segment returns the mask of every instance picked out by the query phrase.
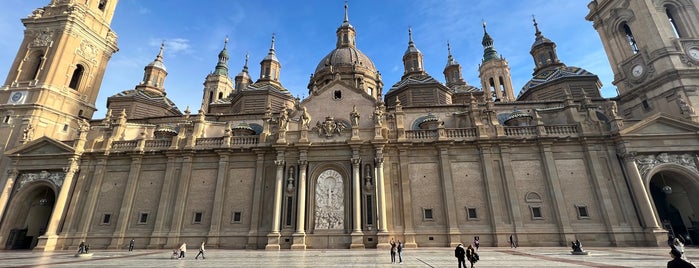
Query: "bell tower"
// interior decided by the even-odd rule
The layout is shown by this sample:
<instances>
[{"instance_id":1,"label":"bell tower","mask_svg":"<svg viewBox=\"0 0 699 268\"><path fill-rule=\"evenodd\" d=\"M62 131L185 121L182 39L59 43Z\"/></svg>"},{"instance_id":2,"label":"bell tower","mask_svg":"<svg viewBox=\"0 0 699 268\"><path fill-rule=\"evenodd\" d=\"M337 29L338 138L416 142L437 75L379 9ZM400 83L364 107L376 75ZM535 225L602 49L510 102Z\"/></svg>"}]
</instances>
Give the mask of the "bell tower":
<instances>
[{"instance_id":1,"label":"bell tower","mask_svg":"<svg viewBox=\"0 0 699 268\"><path fill-rule=\"evenodd\" d=\"M24 37L4 84L0 90L0 136L8 138L1 140L2 151L42 136L46 136L59 140L71 140L76 138L79 121L83 119L91 119L96 110L95 103L107 64L113 53L118 51L116 34L111 30L110 25L118 0L52 0L47 6L36 9L32 14L21 20L25 27Z\"/></svg>"},{"instance_id":2,"label":"bell tower","mask_svg":"<svg viewBox=\"0 0 699 268\"><path fill-rule=\"evenodd\" d=\"M697 0L634 0L630 1L594 0L588 4L590 12L585 19L593 22L593 26L599 33L614 74L613 84L618 88L619 114L626 119L642 119L652 114L660 112L677 117L697 121L697 110L699 102L699 12Z\"/></svg>"}]
</instances>

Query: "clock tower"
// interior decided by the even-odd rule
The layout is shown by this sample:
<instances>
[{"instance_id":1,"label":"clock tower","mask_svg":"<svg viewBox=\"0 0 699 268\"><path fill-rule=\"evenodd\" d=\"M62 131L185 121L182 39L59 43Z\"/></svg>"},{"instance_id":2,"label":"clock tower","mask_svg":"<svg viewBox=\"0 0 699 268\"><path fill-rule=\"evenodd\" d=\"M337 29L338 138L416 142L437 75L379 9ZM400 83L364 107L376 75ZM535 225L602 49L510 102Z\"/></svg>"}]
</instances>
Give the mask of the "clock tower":
<instances>
[{"instance_id":1,"label":"clock tower","mask_svg":"<svg viewBox=\"0 0 699 268\"><path fill-rule=\"evenodd\" d=\"M48 5L37 9L22 21L25 27L24 37L5 81L0 90L0 152L40 137L45 136L62 141L76 139L80 120L91 119L96 110L95 103L107 64L113 53L117 51L117 35L109 28L118 0L89 0L85 1L61 0L51 0Z\"/></svg>"},{"instance_id":2,"label":"clock tower","mask_svg":"<svg viewBox=\"0 0 699 268\"><path fill-rule=\"evenodd\" d=\"M697 121L699 102L699 8L696 0L594 0L588 4L590 12L585 19L592 21L601 38L614 74L614 84L618 89L619 114L626 119L642 119L659 112L676 117Z\"/></svg>"}]
</instances>

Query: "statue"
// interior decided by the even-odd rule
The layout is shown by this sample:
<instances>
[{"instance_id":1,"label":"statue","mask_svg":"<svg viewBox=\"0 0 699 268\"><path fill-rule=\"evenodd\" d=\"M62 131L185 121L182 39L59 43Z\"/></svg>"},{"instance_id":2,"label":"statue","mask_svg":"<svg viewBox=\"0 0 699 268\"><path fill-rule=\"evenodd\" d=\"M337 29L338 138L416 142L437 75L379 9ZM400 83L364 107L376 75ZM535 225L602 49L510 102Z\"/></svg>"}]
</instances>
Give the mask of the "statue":
<instances>
[{"instance_id":1,"label":"statue","mask_svg":"<svg viewBox=\"0 0 699 268\"><path fill-rule=\"evenodd\" d=\"M23 139L24 141L28 141L32 139L33 135L33 127L30 123L23 131Z\"/></svg>"},{"instance_id":2,"label":"statue","mask_svg":"<svg viewBox=\"0 0 699 268\"><path fill-rule=\"evenodd\" d=\"M280 113L278 121L279 125L279 130L282 131L287 131L288 129L288 121L289 121L287 109L285 108L284 107Z\"/></svg>"},{"instance_id":3,"label":"statue","mask_svg":"<svg viewBox=\"0 0 699 268\"><path fill-rule=\"evenodd\" d=\"M374 112L374 119L376 126L377 126L381 127L383 124L383 118L384 114L382 109L382 106L377 106Z\"/></svg>"},{"instance_id":4,"label":"statue","mask_svg":"<svg viewBox=\"0 0 699 268\"><path fill-rule=\"evenodd\" d=\"M359 125L360 114L359 113L356 107L356 105L353 105L353 109L351 113L350 112L350 116L353 128L354 127L358 127Z\"/></svg>"},{"instance_id":5,"label":"statue","mask_svg":"<svg viewBox=\"0 0 699 268\"><path fill-rule=\"evenodd\" d=\"M614 101L611 100L607 101L607 103L608 115L612 117L609 119L613 119L617 117L618 116L618 112L617 103Z\"/></svg>"},{"instance_id":6,"label":"statue","mask_svg":"<svg viewBox=\"0 0 699 268\"><path fill-rule=\"evenodd\" d=\"M309 129L309 124L311 120L311 116L310 115L307 111L306 107L302 107L302 113L300 117L302 125L302 129L307 130Z\"/></svg>"},{"instance_id":7,"label":"statue","mask_svg":"<svg viewBox=\"0 0 699 268\"><path fill-rule=\"evenodd\" d=\"M80 119L78 120L79 128L80 133L83 133L89 131L90 127L90 124L87 119Z\"/></svg>"},{"instance_id":8,"label":"statue","mask_svg":"<svg viewBox=\"0 0 699 268\"><path fill-rule=\"evenodd\" d=\"M687 101L680 97L678 99L677 97L677 102L680 108L682 114L689 116L694 115L695 113L694 108L690 105L687 102Z\"/></svg>"}]
</instances>

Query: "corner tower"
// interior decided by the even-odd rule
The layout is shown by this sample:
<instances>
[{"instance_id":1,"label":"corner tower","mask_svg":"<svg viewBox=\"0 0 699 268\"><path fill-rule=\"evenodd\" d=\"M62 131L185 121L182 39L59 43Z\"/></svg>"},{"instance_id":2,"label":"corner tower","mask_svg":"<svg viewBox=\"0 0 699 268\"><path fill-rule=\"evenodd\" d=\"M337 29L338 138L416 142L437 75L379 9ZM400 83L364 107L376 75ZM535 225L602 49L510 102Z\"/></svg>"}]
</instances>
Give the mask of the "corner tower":
<instances>
[{"instance_id":1,"label":"corner tower","mask_svg":"<svg viewBox=\"0 0 699 268\"><path fill-rule=\"evenodd\" d=\"M486 23L483 22L484 35L482 40L482 44L484 48L484 55L481 63L479 67L479 76L481 80L483 90L486 96L491 96L497 101L509 102L515 100L512 85L509 65L505 59L498 55L497 51L495 50L493 38L489 35L486 29Z\"/></svg>"},{"instance_id":2,"label":"corner tower","mask_svg":"<svg viewBox=\"0 0 699 268\"><path fill-rule=\"evenodd\" d=\"M53 0L47 6L34 10L32 14L21 20L25 27L24 37L4 84L0 91L0 114L3 126L0 130L0 136L9 138L2 141L4 148L11 148L22 142L43 136L61 140L71 140L77 137L78 122L83 118L91 119L96 110L95 103L107 64L113 53L117 52L117 37L110 26L118 0L65 1ZM33 135L21 135L23 129L31 129Z\"/></svg>"},{"instance_id":3,"label":"corner tower","mask_svg":"<svg viewBox=\"0 0 699 268\"><path fill-rule=\"evenodd\" d=\"M619 114L626 119L642 119L659 112L685 119L697 118L695 112L699 107L699 38L699 2L692 0L648 0L626 1L596 0L587 4L590 12L586 17L599 33L614 75L613 83L618 89Z\"/></svg>"}]
</instances>

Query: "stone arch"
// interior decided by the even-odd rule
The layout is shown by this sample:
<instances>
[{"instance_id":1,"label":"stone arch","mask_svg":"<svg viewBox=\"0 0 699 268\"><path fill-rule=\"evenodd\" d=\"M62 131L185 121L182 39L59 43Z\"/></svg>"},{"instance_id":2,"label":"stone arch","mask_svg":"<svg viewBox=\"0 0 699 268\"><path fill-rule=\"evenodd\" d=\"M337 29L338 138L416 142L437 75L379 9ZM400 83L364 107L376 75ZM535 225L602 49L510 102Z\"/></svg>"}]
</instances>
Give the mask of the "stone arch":
<instances>
[{"instance_id":1,"label":"stone arch","mask_svg":"<svg viewBox=\"0 0 699 268\"><path fill-rule=\"evenodd\" d=\"M681 165L673 163L666 163L657 166L650 170L644 179L646 189L649 193L653 207L655 216L661 226L676 236L681 236L686 239L691 240L695 244L699 242L699 232L695 231L699 228L699 208L694 205L699 203L699 173L691 168Z\"/></svg>"},{"instance_id":2,"label":"stone arch","mask_svg":"<svg viewBox=\"0 0 699 268\"><path fill-rule=\"evenodd\" d=\"M47 180L36 180L23 185L15 185L8 207L0 233L6 239L0 242L6 245L5 249L30 249L36 246L38 241L38 237L44 234L55 205L55 201L59 190L54 183Z\"/></svg>"},{"instance_id":3,"label":"stone arch","mask_svg":"<svg viewBox=\"0 0 699 268\"><path fill-rule=\"evenodd\" d=\"M328 163L317 166L310 172L309 181L308 199L306 220L308 229L312 233L325 233L329 232L338 233L346 233L351 223L351 201L350 187L351 183L351 173L347 167L337 163ZM335 219L341 215L341 224L335 224L331 227L328 221L320 225L317 222L319 217L325 221L331 216ZM323 197L319 195L319 191L329 195ZM332 204L327 203L328 198L332 198ZM330 190L336 191L332 193L328 192ZM341 212L337 210L341 208ZM341 190L341 193L336 192ZM325 211L318 211L322 209Z\"/></svg>"}]
</instances>

